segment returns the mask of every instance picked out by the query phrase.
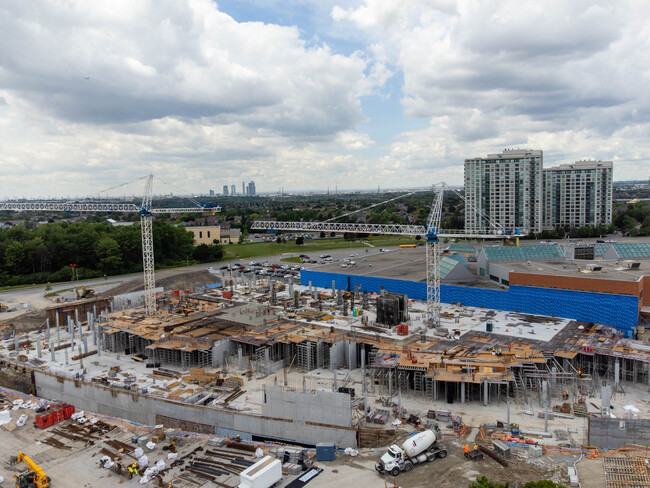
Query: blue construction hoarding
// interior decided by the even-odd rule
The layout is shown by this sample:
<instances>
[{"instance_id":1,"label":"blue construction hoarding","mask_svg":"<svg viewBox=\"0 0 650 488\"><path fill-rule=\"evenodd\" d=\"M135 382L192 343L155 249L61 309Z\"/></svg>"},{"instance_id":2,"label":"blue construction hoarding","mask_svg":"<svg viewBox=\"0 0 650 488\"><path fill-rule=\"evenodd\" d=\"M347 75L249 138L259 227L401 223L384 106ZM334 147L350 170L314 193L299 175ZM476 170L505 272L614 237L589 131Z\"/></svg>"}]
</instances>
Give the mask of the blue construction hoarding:
<instances>
[{"instance_id":1,"label":"blue construction hoarding","mask_svg":"<svg viewBox=\"0 0 650 488\"><path fill-rule=\"evenodd\" d=\"M632 328L638 326L638 296L620 295L512 285L507 290L500 290L450 285L441 285L441 302L446 303L459 303L469 306L490 308L500 310L569 318L584 322L591 322L613 326L625 332L630 338L633 334ZM379 293L382 285L387 292L404 294L413 299L426 300L426 283L373 277L311 271L303 270L301 274L301 284L307 286L311 280L312 285L321 288L331 288L333 280L336 284L336 288L354 291L356 284L360 285L360 290Z\"/></svg>"}]
</instances>

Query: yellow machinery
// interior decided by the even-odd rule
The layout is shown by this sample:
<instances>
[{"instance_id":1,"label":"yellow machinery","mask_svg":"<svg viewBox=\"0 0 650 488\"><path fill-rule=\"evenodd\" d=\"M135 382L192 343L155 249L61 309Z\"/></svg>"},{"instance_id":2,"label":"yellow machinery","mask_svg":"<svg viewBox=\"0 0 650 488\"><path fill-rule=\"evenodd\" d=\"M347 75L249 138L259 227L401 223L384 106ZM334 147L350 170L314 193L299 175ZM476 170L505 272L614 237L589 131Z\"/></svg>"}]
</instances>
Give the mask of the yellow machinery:
<instances>
[{"instance_id":1,"label":"yellow machinery","mask_svg":"<svg viewBox=\"0 0 650 488\"><path fill-rule=\"evenodd\" d=\"M8 306L1 303L0 304L0 312L3 312L7 310L8 308Z\"/></svg>"},{"instance_id":2,"label":"yellow machinery","mask_svg":"<svg viewBox=\"0 0 650 488\"><path fill-rule=\"evenodd\" d=\"M25 462L31 471L18 475L13 475L16 479L16 488L50 488L50 479L46 476L41 467L35 464L28 456L21 452L19 452L15 463Z\"/></svg>"},{"instance_id":3,"label":"yellow machinery","mask_svg":"<svg viewBox=\"0 0 650 488\"><path fill-rule=\"evenodd\" d=\"M77 299L90 298L94 296L94 290L92 289L87 288L84 286L76 286L78 287L74 287L77 297Z\"/></svg>"}]
</instances>

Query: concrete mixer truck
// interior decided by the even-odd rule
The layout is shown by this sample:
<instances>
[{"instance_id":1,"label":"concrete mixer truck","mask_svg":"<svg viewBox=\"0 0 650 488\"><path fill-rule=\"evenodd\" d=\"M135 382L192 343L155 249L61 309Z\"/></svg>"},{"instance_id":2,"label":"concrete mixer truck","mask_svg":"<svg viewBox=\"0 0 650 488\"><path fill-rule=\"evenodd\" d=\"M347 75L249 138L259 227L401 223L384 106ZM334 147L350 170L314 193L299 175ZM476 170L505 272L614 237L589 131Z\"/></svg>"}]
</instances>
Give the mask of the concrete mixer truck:
<instances>
[{"instance_id":1,"label":"concrete mixer truck","mask_svg":"<svg viewBox=\"0 0 650 488\"><path fill-rule=\"evenodd\" d=\"M395 477L402 471L409 472L415 464L421 463L426 461L431 462L438 458L443 458L447 456L447 451L439 441L443 438L440 431L437 427L433 430L427 430L419 433L408 438L400 447L396 445L391 445L375 466L376 470L381 474L389 473Z\"/></svg>"}]
</instances>

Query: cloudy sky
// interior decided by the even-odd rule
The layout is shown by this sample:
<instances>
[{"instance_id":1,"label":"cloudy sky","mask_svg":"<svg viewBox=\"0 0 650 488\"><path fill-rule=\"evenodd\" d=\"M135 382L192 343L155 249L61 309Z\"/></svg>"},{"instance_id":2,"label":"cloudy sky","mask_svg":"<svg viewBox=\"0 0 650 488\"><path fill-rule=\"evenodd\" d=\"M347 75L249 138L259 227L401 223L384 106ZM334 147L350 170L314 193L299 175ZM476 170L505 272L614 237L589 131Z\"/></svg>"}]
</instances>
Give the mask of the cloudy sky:
<instances>
[{"instance_id":1,"label":"cloudy sky","mask_svg":"<svg viewBox=\"0 0 650 488\"><path fill-rule=\"evenodd\" d=\"M545 167L585 158L615 161L615 180L650 177L650 3L642 0L593 1L581 0L251 0L1 0L0 15L0 198L85 196L153 173L158 177L155 190L160 193L220 191L222 186L254 180L259 191L335 188L419 187L442 181L461 185L464 159L519 146L544 150Z\"/></svg>"}]
</instances>

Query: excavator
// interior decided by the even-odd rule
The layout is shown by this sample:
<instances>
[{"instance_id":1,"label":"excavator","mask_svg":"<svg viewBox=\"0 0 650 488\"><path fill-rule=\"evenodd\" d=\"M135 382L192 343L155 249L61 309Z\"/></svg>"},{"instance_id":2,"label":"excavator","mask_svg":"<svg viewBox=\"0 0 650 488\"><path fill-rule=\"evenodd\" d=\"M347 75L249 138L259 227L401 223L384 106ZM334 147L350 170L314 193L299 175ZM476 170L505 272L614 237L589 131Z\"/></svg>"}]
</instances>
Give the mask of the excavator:
<instances>
[{"instance_id":1,"label":"excavator","mask_svg":"<svg viewBox=\"0 0 650 488\"><path fill-rule=\"evenodd\" d=\"M87 288L84 286L76 286L78 287L74 287L77 297L77 299L81 299L94 297L95 293L96 292L92 289Z\"/></svg>"},{"instance_id":2,"label":"excavator","mask_svg":"<svg viewBox=\"0 0 650 488\"><path fill-rule=\"evenodd\" d=\"M28 456L21 452L20 451L15 459L15 463L25 462L31 471L18 475L14 475L16 482L16 488L50 488L50 478L46 476L42 468L33 462ZM12 464L14 460L12 457Z\"/></svg>"}]
</instances>

